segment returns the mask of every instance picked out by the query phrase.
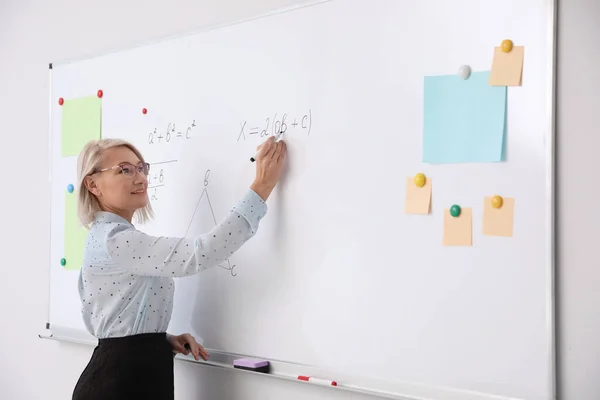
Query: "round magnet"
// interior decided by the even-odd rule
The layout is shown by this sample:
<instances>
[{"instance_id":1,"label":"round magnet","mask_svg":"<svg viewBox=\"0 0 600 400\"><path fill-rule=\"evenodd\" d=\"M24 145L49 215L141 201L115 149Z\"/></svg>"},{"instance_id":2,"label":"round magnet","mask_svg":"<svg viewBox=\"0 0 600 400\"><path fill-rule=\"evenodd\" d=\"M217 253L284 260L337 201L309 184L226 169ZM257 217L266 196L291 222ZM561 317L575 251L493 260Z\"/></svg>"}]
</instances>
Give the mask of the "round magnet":
<instances>
[{"instance_id":1,"label":"round magnet","mask_svg":"<svg viewBox=\"0 0 600 400\"><path fill-rule=\"evenodd\" d=\"M103 97L103 92L102 90L98 90L97 95L100 99L101 98Z\"/></svg>"},{"instance_id":2,"label":"round magnet","mask_svg":"<svg viewBox=\"0 0 600 400\"><path fill-rule=\"evenodd\" d=\"M506 53L510 52L512 50L513 46L513 42L509 39L506 39L502 41L501 46L501 50Z\"/></svg>"},{"instance_id":3,"label":"round magnet","mask_svg":"<svg viewBox=\"0 0 600 400\"><path fill-rule=\"evenodd\" d=\"M145 108L143 108L142 111L143 114L147 114L147 109Z\"/></svg>"},{"instance_id":4,"label":"round magnet","mask_svg":"<svg viewBox=\"0 0 600 400\"><path fill-rule=\"evenodd\" d=\"M466 65L461 65L458 72L459 76L463 79L467 79L470 75L471 73L471 69L470 66Z\"/></svg>"},{"instance_id":5,"label":"round magnet","mask_svg":"<svg viewBox=\"0 0 600 400\"><path fill-rule=\"evenodd\" d=\"M74 191L74 186L72 184L68 184L67 186L67 190L70 194L71 193Z\"/></svg>"},{"instance_id":6,"label":"round magnet","mask_svg":"<svg viewBox=\"0 0 600 400\"><path fill-rule=\"evenodd\" d=\"M503 202L502 196L496 195L492 197L491 202L492 207L496 208L500 208L502 206Z\"/></svg>"},{"instance_id":7,"label":"round magnet","mask_svg":"<svg viewBox=\"0 0 600 400\"><path fill-rule=\"evenodd\" d=\"M61 266L65 266L66 264L66 260L65 258L61 258L60 262Z\"/></svg>"},{"instance_id":8,"label":"round magnet","mask_svg":"<svg viewBox=\"0 0 600 400\"><path fill-rule=\"evenodd\" d=\"M61 97L60 99L59 97L58 104L62 106L64 103L64 99Z\"/></svg>"},{"instance_id":9,"label":"round magnet","mask_svg":"<svg viewBox=\"0 0 600 400\"><path fill-rule=\"evenodd\" d=\"M417 187L422 187L425 185L426 179L425 175L422 173L417 173L414 178L414 182Z\"/></svg>"},{"instance_id":10,"label":"round magnet","mask_svg":"<svg viewBox=\"0 0 600 400\"><path fill-rule=\"evenodd\" d=\"M451 216L456 217L457 217L461 214L461 210L460 206L456 205L454 205L450 208L450 212Z\"/></svg>"}]
</instances>

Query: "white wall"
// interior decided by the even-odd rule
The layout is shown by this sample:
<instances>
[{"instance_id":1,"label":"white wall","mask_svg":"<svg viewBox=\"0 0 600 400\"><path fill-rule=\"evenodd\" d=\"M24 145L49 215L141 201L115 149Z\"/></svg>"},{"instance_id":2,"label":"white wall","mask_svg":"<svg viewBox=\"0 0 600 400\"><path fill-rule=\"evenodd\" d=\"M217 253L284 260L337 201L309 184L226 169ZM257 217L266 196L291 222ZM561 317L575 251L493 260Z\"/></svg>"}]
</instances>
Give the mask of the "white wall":
<instances>
[{"instance_id":1,"label":"white wall","mask_svg":"<svg viewBox=\"0 0 600 400\"><path fill-rule=\"evenodd\" d=\"M565 400L600 400L600 256L598 252L598 245L600 238L600 180L597 173L600 144L600 47L600 0L562 0L559 5L559 20L558 101L557 128L558 194L557 198L558 218L557 224L558 248L558 320L560 328L558 334L559 356L559 392Z\"/></svg>"},{"instance_id":2,"label":"white wall","mask_svg":"<svg viewBox=\"0 0 600 400\"><path fill-rule=\"evenodd\" d=\"M1 247L3 273L0 300L2 307L0 330L0 399L68 399L76 380L90 357L92 348L88 347L37 339L45 321L47 292L49 205L47 201L48 63L66 58L87 56L162 36L192 30L206 23L241 17L297 2L293 0L210 0L144 1L140 0L91 2L68 0L0 0L0 165L1 177L0 208L3 212ZM600 132L595 121L600 109L600 47L597 43L600 33L600 2L596 0L569 0L560 5L558 134L559 328L559 391L563 400L600 400L600 324L597 311L600 294L600 257L595 250L598 237L600 185L595 177L592 159L600 148ZM178 399L370 399L329 390L176 362L176 393Z\"/></svg>"}]
</instances>

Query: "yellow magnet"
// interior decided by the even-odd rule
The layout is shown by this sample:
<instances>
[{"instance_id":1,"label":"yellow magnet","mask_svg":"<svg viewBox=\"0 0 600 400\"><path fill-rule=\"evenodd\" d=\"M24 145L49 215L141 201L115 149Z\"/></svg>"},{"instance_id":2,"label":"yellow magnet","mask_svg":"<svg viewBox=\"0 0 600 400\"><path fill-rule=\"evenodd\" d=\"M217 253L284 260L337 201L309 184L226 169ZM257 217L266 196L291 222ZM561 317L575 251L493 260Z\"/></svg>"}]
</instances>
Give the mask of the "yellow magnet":
<instances>
[{"instance_id":1,"label":"yellow magnet","mask_svg":"<svg viewBox=\"0 0 600 400\"><path fill-rule=\"evenodd\" d=\"M501 46L501 50L506 53L510 52L511 51L513 47L513 43L511 40L507 39L506 39L502 41Z\"/></svg>"},{"instance_id":2,"label":"yellow magnet","mask_svg":"<svg viewBox=\"0 0 600 400\"><path fill-rule=\"evenodd\" d=\"M502 206L503 202L502 196L496 195L492 197L491 202L492 207L496 208L500 208Z\"/></svg>"},{"instance_id":3,"label":"yellow magnet","mask_svg":"<svg viewBox=\"0 0 600 400\"><path fill-rule=\"evenodd\" d=\"M417 173L414 178L414 182L417 187L422 187L425 185L426 179L425 175L421 173Z\"/></svg>"}]
</instances>

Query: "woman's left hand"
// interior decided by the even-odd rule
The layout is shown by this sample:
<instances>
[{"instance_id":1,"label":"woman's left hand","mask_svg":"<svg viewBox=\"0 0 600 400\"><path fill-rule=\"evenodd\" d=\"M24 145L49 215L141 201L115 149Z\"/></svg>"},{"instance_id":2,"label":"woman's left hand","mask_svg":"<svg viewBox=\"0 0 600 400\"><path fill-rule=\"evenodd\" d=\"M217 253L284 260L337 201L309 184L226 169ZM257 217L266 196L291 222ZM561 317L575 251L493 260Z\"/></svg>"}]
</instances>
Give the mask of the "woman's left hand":
<instances>
[{"instance_id":1,"label":"woman's left hand","mask_svg":"<svg viewBox=\"0 0 600 400\"><path fill-rule=\"evenodd\" d=\"M167 339L171 345L174 352L183 354L187 355L191 352L196 361L200 357L206 361L210 356L204 347L197 343L194 337L188 333L176 336L174 335L167 335ZM186 344L189 345L189 351L186 347Z\"/></svg>"}]
</instances>

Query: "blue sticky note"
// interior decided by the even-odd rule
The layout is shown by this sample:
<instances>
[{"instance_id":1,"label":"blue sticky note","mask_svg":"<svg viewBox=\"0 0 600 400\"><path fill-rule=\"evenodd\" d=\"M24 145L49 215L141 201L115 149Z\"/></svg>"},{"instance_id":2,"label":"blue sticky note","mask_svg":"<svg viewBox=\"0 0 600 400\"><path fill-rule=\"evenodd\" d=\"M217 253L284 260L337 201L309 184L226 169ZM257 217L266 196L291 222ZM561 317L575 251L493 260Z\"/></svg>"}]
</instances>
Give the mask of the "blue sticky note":
<instances>
[{"instance_id":1,"label":"blue sticky note","mask_svg":"<svg viewBox=\"0 0 600 400\"><path fill-rule=\"evenodd\" d=\"M503 86L490 86L488 82L490 71L483 72L474 72L465 80L456 74L439 76L426 76L424 82L424 120L423 143L423 162L437 164L448 163L493 162L505 161L504 151L506 123L506 110L507 88Z\"/></svg>"}]
</instances>

